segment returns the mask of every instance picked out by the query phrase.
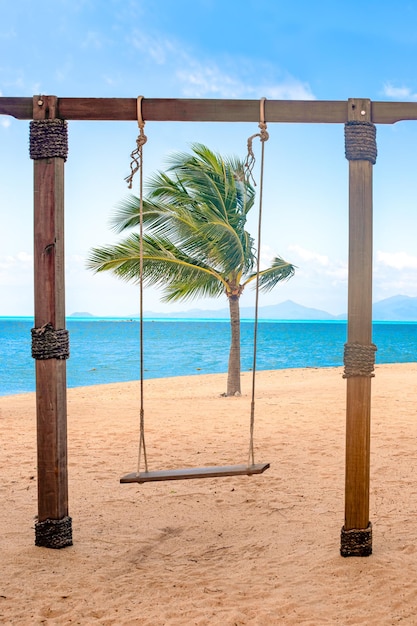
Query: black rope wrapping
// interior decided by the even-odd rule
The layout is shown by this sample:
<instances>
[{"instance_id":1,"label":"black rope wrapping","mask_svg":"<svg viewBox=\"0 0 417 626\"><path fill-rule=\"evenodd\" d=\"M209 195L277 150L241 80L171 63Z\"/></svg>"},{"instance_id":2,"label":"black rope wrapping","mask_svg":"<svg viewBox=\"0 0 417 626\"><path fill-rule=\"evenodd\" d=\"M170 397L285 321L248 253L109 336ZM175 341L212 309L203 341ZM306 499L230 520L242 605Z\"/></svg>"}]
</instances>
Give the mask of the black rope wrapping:
<instances>
[{"instance_id":1,"label":"black rope wrapping","mask_svg":"<svg viewBox=\"0 0 417 626\"><path fill-rule=\"evenodd\" d=\"M377 347L375 344L365 345L354 343L346 343L344 347L344 371L343 378L348 378L357 376L368 377L374 377L375 352L377 351Z\"/></svg>"},{"instance_id":2,"label":"black rope wrapping","mask_svg":"<svg viewBox=\"0 0 417 626\"><path fill-rule=\"evenodd\" d=\"M55 549L59 549L74 545L73 544L72 537L72 517L67 516L59 520L47 519L41 522L36 522L35 527L35 545L39 547L43 547Z\"/></svg>"},{"instance_id":3,"label":"black rope wrapping","mask_svg":"<svg viewBox=\"0 0 417 626\"><path fill-rule=\"evenodd\" d=\"M377 154L376 135L376 127L372 122L364 121L356 121L352 120L345 123L344 131L345 133L345 155L347 160L367 160L374 164L376 163Z\"/></svg>"},{"instance_id":4,"label":"black rope wrapping","mask_svg":"<svg viewBox=\"0 0 417 626\"><path fill-rule=\"evenodd\" d=\"M35 160L49 158L60 157L66 160L68 155L68 133L66 120L55 118L54 119L38 120L34 120L30 122L30 158Z\"/></svg>"},{"instance_id":5,"label":"black rope wrapping","mask_svg":"<svg viewBox=\"0 0 417 626\"><path fill-rule=\"evenodd\" d=\"M50 322L39 328L31 328L32 342L32 356L34 359L41 360L56 358L61 360L68 359L70 355L69 348L69 335L68 331L64 329L60 330L55 330Z\"/></svg>"},{"instance_id":6,"label":"black rope wrapping","mask_svg":"<svg viewBox=\"0 0 417 626\"><path fill-rule=\"evenodd\" d=\"M372 554L372 524L370 522L366 529L355 529L347 530L343 527L341 531L341 546L340 553L342 557L347 557L356 556L360 557L369 556Z\"/></svg>"}]
</instances>

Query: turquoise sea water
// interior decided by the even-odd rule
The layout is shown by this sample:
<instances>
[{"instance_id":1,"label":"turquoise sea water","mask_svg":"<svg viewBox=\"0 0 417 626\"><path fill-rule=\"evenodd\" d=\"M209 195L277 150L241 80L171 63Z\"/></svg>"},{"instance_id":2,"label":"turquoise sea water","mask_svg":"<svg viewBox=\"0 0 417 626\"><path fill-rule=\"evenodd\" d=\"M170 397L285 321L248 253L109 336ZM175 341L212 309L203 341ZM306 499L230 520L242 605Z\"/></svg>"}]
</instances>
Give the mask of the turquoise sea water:
<instances>
[{"instance_id":1,"label":"turquoise sea water","mask_svg":"<svg viewBox=\"0 0 417 626\"><path fill-rule=\"evenodd\" d=\"M230 332L228 320L164 320L144 321L144 365L146 378L158 378L174 376L227 372ZM82 319L68 318L67 325L70 335L70 358L67 362L67 378L69 387L135 380L139 378L139 321L104 318ZM343 347L346 340L346 322L313 322L260 320L258 330L257 370L290 368L341 366L343 362ZM31 341L30 330L33 325L32 318L0 318L0 395L8 395L35 390L34 362L31 356ZM374 324L373 339L378 347L376 363L410 362L417 361L417 323L378 322ZM241 321L242 371L251 369L253 356L253 321Z\"/></svg>"}]
</instances>

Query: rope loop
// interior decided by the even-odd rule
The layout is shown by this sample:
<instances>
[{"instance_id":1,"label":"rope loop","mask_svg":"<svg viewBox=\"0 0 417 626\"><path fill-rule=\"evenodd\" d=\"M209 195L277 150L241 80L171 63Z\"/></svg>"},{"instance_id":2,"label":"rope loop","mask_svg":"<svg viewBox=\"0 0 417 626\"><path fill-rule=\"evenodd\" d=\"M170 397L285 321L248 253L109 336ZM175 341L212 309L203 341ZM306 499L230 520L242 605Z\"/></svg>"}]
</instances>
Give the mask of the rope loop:
<instances>
[{"instance_id":1,"label":"rope loop","mask_svg":"<svg viewBox=\"0 0 417 626\"><path fill-rule=\"evenodd\" d=\"M346 343L344 347L344 366L345 364L343 378L348 378L357 376L368 377L375 377L374 371L375 355L377 347L375 344L365 345L354 343Z\"/></svg>"},{"instance_id":2,"label":"rope loop","mask_svg":"<svg viewBox=\"0 0 417 626\"><path fill-rule=\"evenodd\" d=\"M251 180L256 187L256 183L252 173L256 161L255 156L253 150L253 140L258 137L263 145L269 138L269 134L267 130L267 125L265 121L265 104L266 98L262 98L260 101L260 121L258 126L260 130L259 132L249 137L247 141L247 146L248 152L244 166L246 174L247 180Z\"/></svg>"},{"instance_id":3,"label":"rope loop","mask_svg":"<svg viewBox=\"0 0 417 626\"><path fill-rule=\"evenodd\" d=\"M144 132L145 122L142 115L142 104L143 96L139 96L137 99L137 115L139 131L139 134L136 140L136 148L132 151L130 156L131 158L130 168L131 172L124 180L128 183L128 189L132 188L133 179L136 173L142 168L143 152L143 147L147 141L147 137Z\"/></svg>"},{"instance_id":4,"label":"rope loop","mask_svg":"<svg viewBox=\"0 0 417 626\"><path fill-rule=\"evenodd\" d=\"M58 118L53 119L35 120L30 121L30 158L34 160L59 157L66 161L68 154L68 130L66 121Z\"/></svg>"},{"instance_id":5,"label":"rope loop","mask_svg":"<svg viewBox=\"0 0 417 626\"><path fill-rule=\"evenodd\" d=\"M376 163L377 154L376 135L376 127L372 122L351 120L346 123L344 128L345 138L345 155L347 160L367 160L374 164Z\"/></svg>"}]
</instances>

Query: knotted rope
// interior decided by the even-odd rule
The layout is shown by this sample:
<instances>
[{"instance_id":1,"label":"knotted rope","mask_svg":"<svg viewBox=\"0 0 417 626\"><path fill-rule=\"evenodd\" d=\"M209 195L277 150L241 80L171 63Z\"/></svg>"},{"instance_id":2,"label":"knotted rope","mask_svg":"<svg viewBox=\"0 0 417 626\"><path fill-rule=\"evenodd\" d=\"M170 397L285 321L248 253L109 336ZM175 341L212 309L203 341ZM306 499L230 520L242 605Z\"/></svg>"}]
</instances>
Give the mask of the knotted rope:
<instances>
[{"instance_id":1,"label":"knotted rope","mask_svg":"<svg viewBox=\"0 0 417 626\"><path fill-rule=\"evenodd\" d=\"M348 378L357 376L368 377L375 377L374 371L375 355L377 347L375 344L365 345L354 343L346 343L344 347L344 371L343 378Z\"/></svg>"},{"instance_id":2,"label":"knotted rope","mask_svg":"<svg viewBox=\"0 0 417 626\"><path fill-rule=\"evenodd\" d=\"M136 148L132 151L130 156L132 160L130 165L131 173L125 179L128 184L128 188L131 189L134 176L139 169L140 171L142 167L143 153L143 145L147 142L147 138L144 132L145 123L142 116L142 104L143 96L139 96L137 99L137 118L139 130L140 131L136 141Z\"/></svg>"},{"instance_id":3,"label":"knotted rope","mask_svg":"<svg viewBox=\"0 0 417 626\"><path fill-rule=\"evenodd\" d=\"M35 160L47 158L53 158L58 157L62 158L66 161L68 154L68 132L66 120L55 118L54 119L34 120L30 121L30 158Z\"/></svg>"},{"instance_id":4,"label":"knotted rope","mask_svg":"<svg viewBox=\"0 0 417 626\"><path fill-rule=\"evenodd\" d=\"M39 328L31 328L32 342L32 358L39 360L43 360L55 358L62 360L69 358L69 334L67 330L63 329L59 330L55 330L50 322Z\"/></svg>"},{"instance_id":5,"label":"knotted rope","mask_svg":"<svg viewBox=\"0 0 417 626\"><path fill-rule=\"evenodd\" d=\"M137 97L137 119L139 130L139 134L136 141L136 147L131 154L131 172L129 176L124 179L128 182L129 189L131 189L134 176L139 170L139 236L140 245L139 270L139 290L140 320L140 432L137 471L140 475L142 450L144 460L145 472L148 472L148 465L146 449L145 436L144 407L144 336L143 313L143 208L143 147L147 141L147 137L144 133L145 124L142 113L142 104L143 96Z\"/></svg>"},{"instance_id":6,"label":"knotted rope","mask_svg":"<svg viewBox=\"0 0 417 626\"><path fill-rule=\"evenodd\" d=\"M256 183L252 174L255 163L255 157L253 151L253 140L257 137L259 137L261 144L260 190L259 195L258 230L258 241L257 270L255 292L255 307L254 338L252 376L251 410L250 415L250 438L248 458L248 465L254 465L255 461L254 454L254 432L255 410L255 391L256 369L257 343L259 308L259 287L260 265L260 257L262 226L263 190L264 168L264 154L265 142L269 139L269 135L265 118L265 104L266 98L260 99L260 119L259 126L260 132L253 135L248 138L247 143L248 152L244 167L248 181L251 179L256 187Z\"/></svg>"},{"instance_id":7,"label":"knotted rope","mask_svg":"<svg viewBox=\"0 0 417 626\"><path fill-rule=\"evenodd\" d=\"M265 142L269 139L269 134L267 130L267 125L265 121L265 104L266 98L262 98L260 101L260 121L258 125L260 130L260 132L253 135L248 138L247 143L248 154L244 166L245 170L248 181L251 180L256 187L256 183L252 173L256 161L255 156L253 150L253 140L257 137L259 137L263 148Z\"/></svg>"},{"instance_id":8,"label":"knotted rope","mask_svg":"<svg viewBox=\"0 0 417 626\"><path fill-rule=\"evenodd\" d=\"M347 160L366 160L374 164L376 163L377 154L376 137L376 127L372 122L364 121L356 121L352 120L347 122L344 127L345 137L345 155Z\"/></svg>"}]
</instances>

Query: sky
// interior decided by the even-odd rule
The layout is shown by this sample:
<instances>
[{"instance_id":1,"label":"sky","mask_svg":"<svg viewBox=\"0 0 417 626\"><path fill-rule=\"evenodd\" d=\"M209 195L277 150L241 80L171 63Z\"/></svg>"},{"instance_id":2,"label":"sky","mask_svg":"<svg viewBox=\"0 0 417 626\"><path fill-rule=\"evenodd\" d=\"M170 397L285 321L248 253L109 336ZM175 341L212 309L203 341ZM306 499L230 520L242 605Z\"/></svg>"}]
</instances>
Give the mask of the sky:
<instances>
[{"instance_id":1,"label":"sky","mask_svg":"<svg viewBox=\"0 0 417 626\"><path fill-rule=\"evenodd\" d=\"M200 98L320 100L370 99L376 101L417 101L417 2L407 1L372 0L326 1L242 0L238 3L213 0L56 0L52 6L49 0L0 1L0 96L30 97L38 93L61 97ZM348 214L348 163L344 156L344 130L342 124L269 124L265 156L261 259L264 267L275 254L298 266L294 277L260 298L260 307L289 300L336 314L347 312ZM101 316L130 316L139 310L139 289L107 274L94 275L85 268L89 249L118 240L108 224L117 204L130 193L125 182L137 134L136 122L70 122L69 127L69 154L65 171L66 313L86 312ZM417 297L417 121L377 126L378 160L374 168L374 301L400 294ZM28 154L28 122L0 115L0 316L33 315L33 166ZM203 143L220 155L246 157L247 138L258 131L257 124L147 122L147 143L144 150L144 178L165 167L172 152L188 150L193 142ZM162 291L145 289L144 310L167 312L193 308L216 309L227 307L226 297L168 304L161 302ZM254 205L247 227L255 236L259 209ZM242 296L242 306L254 304L254 291L248 288ZM260 146L255 144L255 178L259 176Z\"/></svg>"}]
</instances>

